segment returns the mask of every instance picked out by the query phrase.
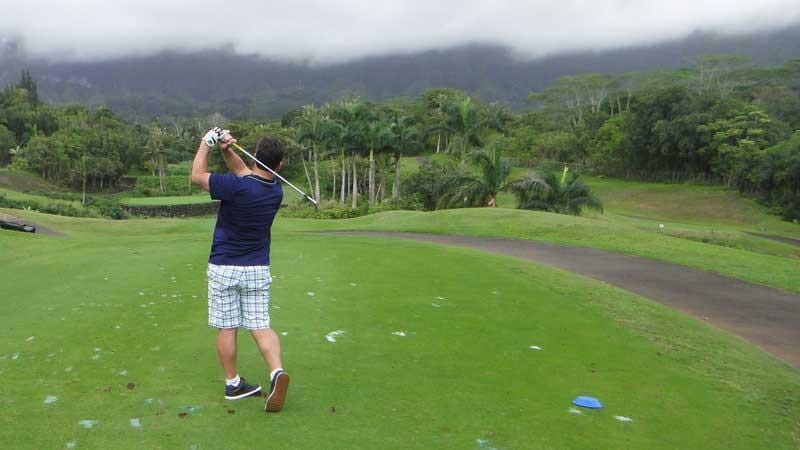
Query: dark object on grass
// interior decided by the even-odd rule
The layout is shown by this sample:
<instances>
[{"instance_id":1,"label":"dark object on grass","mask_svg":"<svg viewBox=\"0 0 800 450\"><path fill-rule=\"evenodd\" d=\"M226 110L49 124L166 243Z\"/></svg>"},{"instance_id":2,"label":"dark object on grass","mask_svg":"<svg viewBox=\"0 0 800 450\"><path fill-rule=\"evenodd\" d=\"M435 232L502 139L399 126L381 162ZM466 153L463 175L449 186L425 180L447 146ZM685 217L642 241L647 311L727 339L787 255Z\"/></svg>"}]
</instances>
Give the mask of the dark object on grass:
<instances>
[{"instance_id":1,"label":"dark object on grass","mask_svg":"<svg viewBox=\"0 0 800 450\"><path fill-rule=\"evenodd\" d=\"M4 229L23 232L34 233L36 232L36 227L31 225L17 223L15 222L4 221L0 220L0 229Z\"/></svg>"}]
</instances>

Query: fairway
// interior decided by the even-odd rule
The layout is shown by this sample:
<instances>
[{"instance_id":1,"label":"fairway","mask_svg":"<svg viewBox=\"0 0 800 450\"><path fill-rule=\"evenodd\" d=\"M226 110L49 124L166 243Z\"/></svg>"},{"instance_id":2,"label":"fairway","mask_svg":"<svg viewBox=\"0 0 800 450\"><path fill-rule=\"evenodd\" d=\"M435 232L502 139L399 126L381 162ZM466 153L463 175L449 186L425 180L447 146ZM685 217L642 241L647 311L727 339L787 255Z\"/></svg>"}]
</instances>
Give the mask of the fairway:
<instances>
[{"instance_id":1,"label":"fairway","mask_svg":"<svg viewBox=\"0 0 800 450\"><path fill-rule=\"evenodd\" d=\"M207 192L201 192L203 193L187 196L177 196L155 197L144 197L126 198L120 203L131 206L152 206L175 205L198 204L211 202L212 200Z\"/></svg>"},{"instance_id":2,"label":"fairway","mask_svg":"<svg viewBox=\"0 0 800 450\"><path fill-rule=\"evenodd\" d=\"M0 373L10 390L3 391L0 439L12 448L182 448L300 448L690 448L789 449L798 447L800 373L749 344L629 293L561 271L475 251L385 239L295 234L310 222L279 218L273 231L273 326L282 336L285 364L294 379L286 407L281 414L264 415L261 400L247 399L232 403L222 400L222 377L213 347L213 331L206 326L205 267L213 221L209 219L112 221L64 218L25 212L26 216L69 235L65 238L0 233L1 296ZM241 334L240 374L263 383L266 370L248 336ZM582 394L598 396L607 406L601 411L571 412L570 400Z\"/></svg>"}]
</instances>

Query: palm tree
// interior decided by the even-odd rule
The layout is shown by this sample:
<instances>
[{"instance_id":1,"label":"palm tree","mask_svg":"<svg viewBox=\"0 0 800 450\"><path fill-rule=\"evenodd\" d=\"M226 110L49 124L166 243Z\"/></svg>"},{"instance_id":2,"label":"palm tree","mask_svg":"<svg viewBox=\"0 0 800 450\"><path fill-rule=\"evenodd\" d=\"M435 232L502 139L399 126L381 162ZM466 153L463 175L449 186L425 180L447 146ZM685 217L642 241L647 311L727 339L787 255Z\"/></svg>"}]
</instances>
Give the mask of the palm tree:
<instances>
[{"instance_id":1,"label":"palm tree","mask_svg":"<svg viewBox=\"0 0 800 450\"><path fill-rule=\"evenodd\" d=\"M390 143L393 137L391 130L388 124L379 120L372 120L365 125L362 129L363 140L369 150L369 180L368 184L369 196L369 205L374 206L376 202L376 198L375 179L376 173L375 150L381 151L386 145Z\"/></svg>"},{"instance_id":2,"label":"palm tree","mask_svg":"<svg viewBox=\"0 0 800 450\"><path fill-rule=\"evenodd\" d=\"M410 116L403 116L398 118L391 124L391 128L394 138L392 145L394 152L394 180L392 188L392 200L397 200L400 188L400 167L401 157L403 153L409 154L409 149L418 146L419 134L417 129L414 125L414 117Z\"/></svg>"},{"instance_id":3,"label":"palm tree","mask_svg":"<svg viewBox=\"0 0 800 450\"><path fill-rule=\"evenodd\" d=\"M490 150L479 150L469 153L468 158L480 169L480 176L470 175L457 175L446 181L444 187L445 194L439 199L439 206L444 207L475 206L487 206L494 207L497 193L506 188L506 180L510 172L510 165L508 160L502 157L501 151L497 149Z\"/></svg>"},{"instance_id":4,"label":"palm tree","mask_svg":"<svg viewBox=\"0 0 800 450\"><path fill-rule=\"evenodd\" d=\"M321 197L320 190L318 164L320 152L324 152L327 144L332 135L334 126L330 118L322 109L318 109L311 105L307 105L302 108L302 113L294 120L298 141L311 147L311 157L309 158L313 163L314 185L314 198L318 203Z\"/></svg>"},{"instance_id":5,"label":"palm tree","mask_svg":"<svg viewBox=\"0 0 800 450\"><path fill-rule=\"evenodd\" d=\"M481 145L480 135L485 127L485 120L482 118L478 109L472 102L472 98L468 97L460 102L450 106L449 110L450 122L449 128L460 137L460 147L459 151L463 158L467 154L470 147Z\"/></svg>"},{"instance_id":6,"label":"palm tree","mask_svg":"<svg viewBox=\"0 0 800 450\"><path fill-rule=\"evenodd\" d=\"M573 172L568 175L568 170L566 166L560 177L556 172L547 172L542 176L532 174L509 184L509 188L517 197L519 209L540 210L564 214L580 215L584 209L593 209L602 212L603 208L601 201L591 192L590 188L581 181L579 175Z\"/></svg>"},{"instance_id":7,"label":"palm tree","mask_svg":"<svg viewBox=\"0 0 800 450\"><path fill-rule=\"evenodd\" d=\"M167 154L166 146L164 144L164 130L155 124L150 130L146 144L146 150L145 155L151 158L154 166L158 171L160 192L165 192L165 185Z\"/></svg>"},{"instance_id":8,"label":"palm tree","mask_svg":"<svg viewBox=\"0 0 800 450\"><path fill-rule=\"evenodd\" d=\"M332 115L341 128L339 137L341 140L342 149L347 148L352 151L352 168L349 183L352 187L351 194L352 204L352 208L356 208L358 203L358 187L357 162L358 154L364 147L364 134L363 129L369 118L368 110L365 104L356 99L355 100L345 101L334 106L332 110ZM341 199L344 200L344 194Z\"/></svg>"}]
</instances>

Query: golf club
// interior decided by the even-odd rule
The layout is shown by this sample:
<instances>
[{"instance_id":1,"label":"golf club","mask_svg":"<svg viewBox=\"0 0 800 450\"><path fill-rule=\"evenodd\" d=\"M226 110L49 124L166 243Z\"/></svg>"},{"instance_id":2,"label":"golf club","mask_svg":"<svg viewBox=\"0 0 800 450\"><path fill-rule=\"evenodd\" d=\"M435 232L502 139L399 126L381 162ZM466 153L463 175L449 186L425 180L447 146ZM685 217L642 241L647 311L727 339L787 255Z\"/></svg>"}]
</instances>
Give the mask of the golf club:
<instances>
[{"instance_id":1,"label":"golf club","mask_svg":"<svg viewBox=\"0 0 800 450\"><path fill-rule=\"evenodd\" d=\"M271 173L283 182L287 184L312 203L316 206L319 206L316 200L305 193L300 189L287 180L265 164L260 161L253 155L234 142L232 146L249 157L263 168Z\"/></svg>"}]
</instances>

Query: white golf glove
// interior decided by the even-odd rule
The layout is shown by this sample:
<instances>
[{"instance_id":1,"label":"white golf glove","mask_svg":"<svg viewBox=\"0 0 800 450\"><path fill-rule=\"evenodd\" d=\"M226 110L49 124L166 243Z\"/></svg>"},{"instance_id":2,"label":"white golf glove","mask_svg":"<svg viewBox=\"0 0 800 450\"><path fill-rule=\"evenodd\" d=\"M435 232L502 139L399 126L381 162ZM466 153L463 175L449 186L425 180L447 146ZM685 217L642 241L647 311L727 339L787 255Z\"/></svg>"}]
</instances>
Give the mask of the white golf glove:
<instances>
[{"instance_id":1,"label":"white golf glove","mask_svg":"<svg viewBox=\"0 0 800 450\"><path fill-rule=\"evenodd\" d=\"M214 127L205 134L203 140L208 146L212 148L218 144L222 139L224 130L218 127Z\"/></svg>"}]
</instances>

